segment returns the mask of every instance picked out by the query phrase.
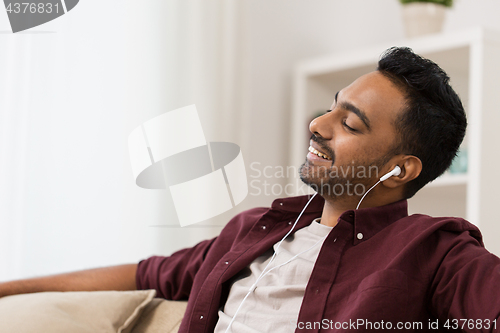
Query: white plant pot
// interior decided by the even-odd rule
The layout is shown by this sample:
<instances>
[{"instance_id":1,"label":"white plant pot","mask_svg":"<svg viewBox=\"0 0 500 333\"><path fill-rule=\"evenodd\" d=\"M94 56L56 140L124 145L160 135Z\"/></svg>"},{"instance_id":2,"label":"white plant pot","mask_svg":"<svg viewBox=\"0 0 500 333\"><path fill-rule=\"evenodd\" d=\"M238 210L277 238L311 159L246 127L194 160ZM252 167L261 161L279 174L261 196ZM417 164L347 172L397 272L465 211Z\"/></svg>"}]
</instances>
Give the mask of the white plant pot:
<instances>
[{"instance_id":1,"label":"white plant pot","mask_svg":"<svg viewBox=\"0 0 500 333\"><path fill-rule=\"evenodd\" d=\"M403 5L403 17L406 36L409 38L441 32L445 16L446 8L445 6L433 3L416 2Z\"/></svg>"}]
</instances>

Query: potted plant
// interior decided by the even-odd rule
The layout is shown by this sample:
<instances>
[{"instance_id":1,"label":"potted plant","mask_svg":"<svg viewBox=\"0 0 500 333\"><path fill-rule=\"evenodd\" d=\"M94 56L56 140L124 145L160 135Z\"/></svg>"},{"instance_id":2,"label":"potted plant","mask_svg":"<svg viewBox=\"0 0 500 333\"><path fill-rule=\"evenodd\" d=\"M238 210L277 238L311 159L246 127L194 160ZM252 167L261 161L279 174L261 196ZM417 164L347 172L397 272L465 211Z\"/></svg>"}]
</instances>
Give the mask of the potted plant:
<instances>
[{"instance_id":1,"label":"potted plant","mask_svg":"<svg viewBox=\"0 0 500 333\"><path fill-rule=\"evenodd\" d=\"M436 33L441 31L444 21L446 8L453 6L453 0L399 0L403 7L403 17L405 28L406 36L410 38L427 34Z\"/></svg>"}]
</instances>

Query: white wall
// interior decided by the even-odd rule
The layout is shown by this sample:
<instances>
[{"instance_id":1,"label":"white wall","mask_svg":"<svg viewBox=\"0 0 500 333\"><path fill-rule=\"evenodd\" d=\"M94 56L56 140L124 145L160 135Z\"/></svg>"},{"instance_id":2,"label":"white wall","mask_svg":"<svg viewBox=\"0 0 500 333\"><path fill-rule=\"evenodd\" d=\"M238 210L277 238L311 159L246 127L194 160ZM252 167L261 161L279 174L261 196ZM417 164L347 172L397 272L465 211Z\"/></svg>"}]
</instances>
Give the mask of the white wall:
<instances>
[{"instance_id":1,"label":"white wall","mask_svg":"<svg viewBox=\"0 0 500 333\"><path fill-rule=\"evenodd\" d=\"M10 239L22 250L16 254L15 268L2 270L3 279L97 266L139 259L155 250L157 231L146 227L161 215L162 196L150 191L141 191L135 188L130 172L127 143L128 133L138 124L162 111L166 68L157 60L166 51L157 42L163 35L164 24L160 15L145 14L128 7L109 2L82 1L75 9L57 20L25 33L0 35L2 73L11 73L2 77L0 92L4 108L1 112L22 115L25 121L22 125L25 136L9 141L10 145L23 152L23 164L13 161L2 172L2 177L9 178L17 171L17 183L8 179L10 187L23 192L15 202L22 207L14 220L1 222L16 224L23 239ZM9 29L5 12L1 10L3 31ZM14 124L2 123L3 127L15 131ZM162 10L158 1L154 6Z\"/></svg>"},{"instance_id":2,"label":"white wall","mask_svg":"<svg viewBox=\"0 0 500 333\"><path fill-rule=\"evenodd\" d=\"M214 37L221 29L208 14L218 10L218 3L207 9L197 1L105 1L86 0L79 3L72 11L56 20L22 33L12 34L5 11L0 10L0 105L0 143L0 280L127 262L134 262L153 254L167 254L178 248L193 245L201 239L215 236L221 228L181 229L167 191L146 190L136 186L132 175L128 152L128 134L145 121L170 110L194 103L198 104L207 139L213 140L215 102L209 85L217 80L217 54L210 54Z\"/></svg>"},{"instance_id":3,"label":"white wall","mask_svg":"<svg viewBox=\"0 0 500 333\"><path fill-rule=\"evenodd\" d=\"M25 33L10 35L6 13L0 12L0 75L1 185L10 189L0 197L1 213L9 221L0 221L0 232L7 235L0 246L0 253L13 252L1 261L0 280L138 260L152 254L166 254L215 233L218 228L192 229L150 226L166 223L175 213L166 193L141 189L135 186L129 164L127 137L131 130L146 120L167 111L193 102L198 104L208 140L232 141L241 145L247 168L253 162L274 166L285 166L287 161L292 67L299 60L391 40L400 40L403 36L399 2L394 0L253 0L200 2L195 0L102 1L84 0L65 16ZM496 15L500 10L500 2L493 0L457 0L444 26L447 31L482 25L500 29ZM237 208L218 217L215 222L225 221L238 211L258 205L270 205L272 196L250 196ZM225 45L214 44L223 33ZM218 87L215 92L208 87L214 81ZM223 118L217 111L223 109Z\"/></svg>"}]
</instances>

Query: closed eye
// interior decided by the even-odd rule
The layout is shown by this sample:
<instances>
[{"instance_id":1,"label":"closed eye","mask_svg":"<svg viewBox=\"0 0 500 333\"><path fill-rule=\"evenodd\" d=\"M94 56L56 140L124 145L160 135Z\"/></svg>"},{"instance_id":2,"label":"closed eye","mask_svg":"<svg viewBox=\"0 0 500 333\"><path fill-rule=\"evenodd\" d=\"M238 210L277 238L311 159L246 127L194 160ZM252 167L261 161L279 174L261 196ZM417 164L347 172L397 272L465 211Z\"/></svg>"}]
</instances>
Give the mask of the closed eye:
<instances>
[{"instance_id":1,"label":"closed eye","mask_svg":"<svg viewBox=\"0 0 500 333\"><path fill-rule=\"evenodd\" d=\"M343 123L343 127L344 126L350 131L355 133L358 132L357 130L347 125L346 121L344 119Z\"/></svg>"}]
</instances>

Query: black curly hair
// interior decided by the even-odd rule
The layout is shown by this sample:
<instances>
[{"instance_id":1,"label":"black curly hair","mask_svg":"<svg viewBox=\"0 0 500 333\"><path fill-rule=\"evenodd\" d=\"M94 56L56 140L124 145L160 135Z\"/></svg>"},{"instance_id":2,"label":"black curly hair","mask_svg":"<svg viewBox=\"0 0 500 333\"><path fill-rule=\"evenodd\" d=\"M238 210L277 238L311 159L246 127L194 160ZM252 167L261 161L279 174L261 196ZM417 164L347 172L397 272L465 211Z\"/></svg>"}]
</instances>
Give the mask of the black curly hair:
<instances>
[{"instance_id":1,"label":"black curly hair","mask_svg":"<svg viewBox=\"0 0 500 333\"><path fill-rule=\"evenodd\" d=\"M392 81L404 94L406 98L406 107L394 124L399 134L393 153L413 155L420 159L423 166L420 175L405 186L405 197L410 198L427 183L435 179L447 170L456 155L465 134L467 124L466 115L461 101L459 97L449 84L449 77L437 64L414 53L409 47L394 47L385 51L379 60L377 70Z\"/></svg>"}]
</instances>

